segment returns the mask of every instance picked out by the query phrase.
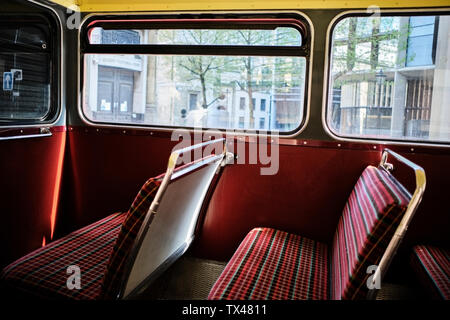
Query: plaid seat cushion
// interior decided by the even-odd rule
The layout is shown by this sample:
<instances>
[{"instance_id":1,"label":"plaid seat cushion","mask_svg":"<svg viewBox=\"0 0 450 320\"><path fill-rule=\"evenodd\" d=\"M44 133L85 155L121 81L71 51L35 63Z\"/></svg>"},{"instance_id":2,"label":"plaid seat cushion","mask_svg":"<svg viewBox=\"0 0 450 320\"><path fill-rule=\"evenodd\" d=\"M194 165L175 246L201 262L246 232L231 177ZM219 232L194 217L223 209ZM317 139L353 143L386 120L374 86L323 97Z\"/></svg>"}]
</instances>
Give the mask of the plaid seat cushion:
<instances>
[{"instance_id":1,"label":"plaid seat cushion","mask_svg":"<svg viewBox=\"0 0 450 320\"><path fill-rule=\"evenodd\" d=\"M328 273L327 247L325 244L295 235L269 228L255 228L247 235L214 285L207 298L215 300L222 299L233 300L252 299L256 300L279 299L286 300L291 299L327 299Z\"/></svg>"},{"instance_id":2,"label":"plaid seat cushion","mask_svg":"<svg viewBox=\"0 0 450 320\"><path fill-rule=\"evenodd\" d=\"M330 270L331 274L331 299L360 299L366 297L368 289L366 283L369 276L366 269L371 265L377 265L381 258L406 209L411 197L407 190L391 175L382 169L368 166L364 171L355 186L346 204L339 222L333 239Z\"/></svg>"},{"instance_id":3,"label":"plaid seat cushion","mask_svg":"<svg viewBox=\"0 0 450 320\"><path fill-rule=\"evenodd\" d=\"M146 215L161 183L161 178L163 175L157 176L159 177L149 179L143 186L133 202L124 221L116 242L113 249L111 256L107 264L107 272L103 283L102 298L107 299L113 299L117 298L122 280L125 264L132 249L135 240Z\"/></svg>"},{"instance_id":4,"label":"plaid seat cushion","mask_svg":"<svg viewBox=\"0 0 450 320\"><path fill-rule=\"evenodd\" d=\"M122 223L125 217L125 213L116 213L88 226L76 231L33 252L12 263L3 270L1 277L2 282L6 286L46 298L96 299L101 294L101 284L103 280L107 263ZM78 266L80 270L80 281L81 289L69 289L67 283L73 272L68 272L68 266Z\"/></svg>"},{"instance_id":5,"label":"plaid seat cushion","mask_svg":"<svg viewBox=\"0 0 450 320\"><path fill-rule=\"evenodd\" d=\"M413 267L421 282L429 291L433 298L440 299L450 300L450 251L445 249L432 246L418 245L413 248L412 261Z\"/></svg>"}]
</instances>

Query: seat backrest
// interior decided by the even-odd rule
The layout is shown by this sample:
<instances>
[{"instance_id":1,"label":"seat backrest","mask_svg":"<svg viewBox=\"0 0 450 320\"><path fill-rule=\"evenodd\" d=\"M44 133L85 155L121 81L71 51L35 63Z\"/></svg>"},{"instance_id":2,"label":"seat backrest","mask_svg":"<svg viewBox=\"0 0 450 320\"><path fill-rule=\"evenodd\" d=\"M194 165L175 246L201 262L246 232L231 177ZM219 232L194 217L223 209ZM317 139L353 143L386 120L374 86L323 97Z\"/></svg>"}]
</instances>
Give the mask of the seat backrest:
<instances>
[{"instance_id":1,"label":"seat backrest","mask_svg":"<svg viewBox=\"0 0 450 320\"><path fill-rule=\"evenodd\" d=\"M332 299L364 299L368 293L367 280L372 273L368 272L368 267L379 263L408 206L411 196L409 192L390 174L385 169L368 166L361 175L349 197L337 226L332 245L331 258L330 291Z\"/></svg>"},{"instance_id":2,"label":"seat backrest","mask_svg":"<svg viewBox=\"0 0 450 320\"><path fill-rule=\"evenodd\" d=\"M125 265L145 217L150 207L161 184L161 176L148 179L140 190L128 211L125 220L124 220L107 264L106 271L102 285L102 293L101 295L103 299L113 299L117 298L120 287Z\"/></svg>"},{"instance_id":3,"label":"seat backrest","mask_svg":"<svg viewBox=\"0 0 450 320\"><path fill-rule=\"evenodd\" d=\"M225 139L219 139L172 152L166 173L147 181L133 203L123 224L107 266L107 270L102 289L102 297L106 299L127 298L137 294L152 280L179 258L187 249L191 243L195 234L196 223L207 193L221 164L225 163L227 154L223 145ZM175 168L179 154L190 152L218 143L221 145L221 152L207 156L177 168Z\"/></svg>"}]
</instances>

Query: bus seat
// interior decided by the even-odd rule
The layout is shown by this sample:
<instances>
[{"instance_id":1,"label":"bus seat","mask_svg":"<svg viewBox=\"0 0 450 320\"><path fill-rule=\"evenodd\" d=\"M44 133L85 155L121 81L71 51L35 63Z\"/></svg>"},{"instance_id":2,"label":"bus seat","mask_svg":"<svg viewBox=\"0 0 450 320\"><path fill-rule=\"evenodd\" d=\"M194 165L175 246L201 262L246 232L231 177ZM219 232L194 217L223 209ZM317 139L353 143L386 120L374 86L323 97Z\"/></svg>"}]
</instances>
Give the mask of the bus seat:
<instances>
[{"instance_id":1,"label":"bus seat","mask_svg":"<svg viewBox=\"0 0 450 320\"><path fill-rule=\"evenodd\" d=\"M211 155L175 168L179 154L219 142L224 143L223 138L175 151L171 155L166 173L150 179L144 184L127 213L114 214L95 223L74 232L35 251L12 263L4 269L0 277L2 287L16 292L30 294L44 298L68 299L114 299L131 297L145 287L149 280L156 278L160 273L183 254L193 240L198 216L207 193L217 172L228 154L224 152L219 155ZM79 267L80 287L75 289L76 282L71 276L73 266Z\"/></svg>"},{"instance_id":2,"label":"bus seat","mask_svg":"<svg viewBox=\"0 0 450 320\"><path fill-rule=\"evenodd\" d=\"M417 245L413 247L411 259L411 263L416 274L420 282L434 300L450 300L450 250L428 245Z\"/></svg>"},{"instance_id":3,"label":"bus seat","mask_svg":"<svg viewBox=\"0 0 450 320\"><path fill-rule=\"evenodd\" d=\"M97 299L106 294L103 284L105 276L112 273L107 271L111 261L113 250L118 251L115 247L116 239L126 239L126 245L130 246L134 239L136 231L142 223L143 217L148 210L160 184L157 179L151 178L142 187L128 212L114 214L76 231L64 237L36 250L12 263L3 269L1 276L2 285L7 289L11 289L18 293L24 293L38 296L42 298L88 300ZM81 289L70 289L67 285L69 276L68 271L68 266L78 266L80 270L80 281ZM131 221L136 222L130 230L129 228Z\"/></svg>"},{"instance_id":4,"label":"bus seat","mask_svg":"<svg viewBox=\"0 0 450 320\"><path fill-rule=\"evenodd\" d=\"M249 232L234 254L210 292L208 299L215 300L223 299L232 300L288 300L305 299L322 300L328 298L328 245L304 237L269 228L255 228Z\"/></svg>"},{"instance_id":5,"label":"bus seat","mask_svg":"<svg viewBox=\"0 0 450 320\"><path fill-rule=\"evenodd\" d=\"M379 269L387 267L405 231L403 227L408 224L423 194L424 184L416 189L414 201L410 201L412 195L383 167L388 156L384 154L379 167L369 166L364 170L349 197L337 226L333 241L330 245L270 228L255 228L244 239L211 290L208 299L244 300L249 299L261 300L272 299L357 299L366 298L369 290L366 284L370 275L367 271L369 266L380 264ZM389 150L394 155L405 159ZM396 229L401 224L403 228Z\"/></svg>"}]
</instances>

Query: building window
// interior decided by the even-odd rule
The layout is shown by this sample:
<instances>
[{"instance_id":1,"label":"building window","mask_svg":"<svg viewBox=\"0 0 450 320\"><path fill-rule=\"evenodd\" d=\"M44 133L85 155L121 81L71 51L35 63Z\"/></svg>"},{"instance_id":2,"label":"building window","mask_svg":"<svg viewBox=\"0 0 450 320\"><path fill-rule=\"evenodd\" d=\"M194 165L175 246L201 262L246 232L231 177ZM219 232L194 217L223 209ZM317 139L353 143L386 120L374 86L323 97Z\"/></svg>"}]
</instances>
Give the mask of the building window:
<instances>
[{"instance_id":1,"label":"building window","mask_svg":"<svg viewBox=\"0 0 450 320\"><path fill-rule=\"evenodd\" d=\"M5 16L1 19L0 38L0 72L2 87L0 94L0 125L40 123L53 121L57 114L58 106L56 102L57 94L56 80L59 67L55 60L56 52L54 35L55 31L51 29L52 24L38 15L26 23L21 17Z\"/></svg>"},{"instance_id":2,"label":"building window","mask_svg":"<svg viewBox=\"0 0 450 320\"><path fill-rule=\"evenodd\" d=\"M266 111L266 99L261 99L260 104L260 110L262 111Z\"/></svg>"},{"instance_id":3,"label":"building window","mask_svg":"<svg viewBox=\"0 0 450 320\"><path fill-rule=\"evenodd\" d=\"M416 66L421 66L432 65L434 60L433 51L433 46L435 31L435 24L437 20L435 16L418 16L409 18L409 32L407 46L407 50L406 65L411 67Z\"/></svg>"},{"instance_id":4,"label":"building window","mask_svg":"<svg viewBox=\"0 0 450 320\"><path fill-rule=\"evenodd\" d=\"M189 94L189 110L196 110L197 108L198 94L191 94L193 93Z\"/></svg>"},{"instance_id":5,"label":"building window","mask_svg":"<svg viewBox=\"0 0 450 320\"><path fill-rule=\"evenodd\" d=\"M327 122L331 131L340 136L392 140L443 142L450 142L450 119L445 107L450 101L450 86L439 79L450 79L450 64L447 58L450 52L446 44L446 38L450 31L450 15L432 16L397 16L382 15L381 18L349 16L342 18L333 28L331 50Z\"/></svg>"},{"instance_id":6,"label":"building window","mask_svg":"<svg viewBox=\"0 0 450 320\"><path fill-rule=\"evenodd\" d=\"M102 44L139 44L140 42L140 37L139 32L131 30L102 30L101 34Z\"/></svg>"},{"instance_id":7,"label":"building window","mask_svg":"<svg viewBox=\"0 0 450 320\"><path fill-rule=\"evenodd\" d=\"M241 110L245 110L246 104L246 99L244 97L240 97L239 104L240 111Z\"/></svg>"},{"instance_id":8,"label":"building window","mask_svg":"<svg viewBox=\"0 0 450 320\"><path fill-rule=\"evenodd\" d=\"M251 108L250 106L251 110L255 110L256 106L256 98L252 98L251 101L252 101L252 105Z\"/></svg>"},{"instance_id":9,"label":"building window","mask_svg":"<svg viewBox=\"0 0 450 320\"><path fill-rule=\"evenodd\" d=\"M259 128L261 129L265 129L265 118L260 118L259 123Z\"/></svg>"},{"instance_id":10,"label":"building window","mask_svg":"<svg viewBox=\"0 0 450 320\"><path fill-rule=\"evenodd\" d=\"M239 117L239 128L243 129L245 125L245 121L244 117Z\"/></svg>"},{"instance_id":11,"label":"building window","mask_svg":"<svg viewBox=\"0 0 450 320\"><path fill-rule=\"evenodd\" d=\"M260 110L266 111L266 100L282 96L289 90L302 93L289 100L289 106L281 105L280 110L274 110L286 124L282 131L290 132L299 128L304 120L304 95L310 40L307 23L300 15L296 21L292 15L278 15L260 14L260 18L230 15L228 19L213 19L209 16L189 21L172 19L152 24L150 20L132 20L128 22L121 17L103 20L99 17L91 17L82 32L87 41L82 41L82 57L85 71L83 81L83 112L88 119L98 122L126 124L173 127L198 127L226 129L236 129L234 119L244 112L247 121L237 124L240 129L257 128L259 119L256 114L256 105L260 102ZM252 28L248 28L249 21L253 23Z\"/></svg>"}]
</instances>

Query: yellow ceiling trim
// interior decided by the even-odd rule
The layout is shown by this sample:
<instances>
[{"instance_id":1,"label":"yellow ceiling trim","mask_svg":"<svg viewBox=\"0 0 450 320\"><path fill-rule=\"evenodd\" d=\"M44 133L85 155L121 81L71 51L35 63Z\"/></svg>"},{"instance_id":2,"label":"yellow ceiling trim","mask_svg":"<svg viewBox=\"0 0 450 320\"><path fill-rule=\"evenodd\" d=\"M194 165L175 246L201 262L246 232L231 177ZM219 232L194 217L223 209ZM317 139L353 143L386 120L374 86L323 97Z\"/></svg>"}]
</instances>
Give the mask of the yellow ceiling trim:
<instances>
[{"instance_id":1,"label":"yellow ceiling trim","mask_svg":"<svg viewBox=\"0 0 450 320\"><path fill-rule=\"evenodd\" d=\"M219 1L215 0L130 0L126 1L122 0L50 0L67 7L76 5L84 12L106 12L159 11L183 11L206 10L236 10L291 9L323 9L342 8L346 9L357 8L366 8L372 5L376 5L382 8L409 7L450 7L450 0L374 0L347 0L343 1L333 0L251 0L244 1L240 0L223 0Z\"/></svg>"},{"instance_id":2,"label":"yellow ceiling trim","mask_svg":"<svg viewBox=\"0 0 450 320\"><path fill-rule=\"evenodd\" d=\"M75 11L80 11L80 5L81 7L82 0L50 0L53 2L68 8L70 8Z\"/></svg>"}]
</instances>

